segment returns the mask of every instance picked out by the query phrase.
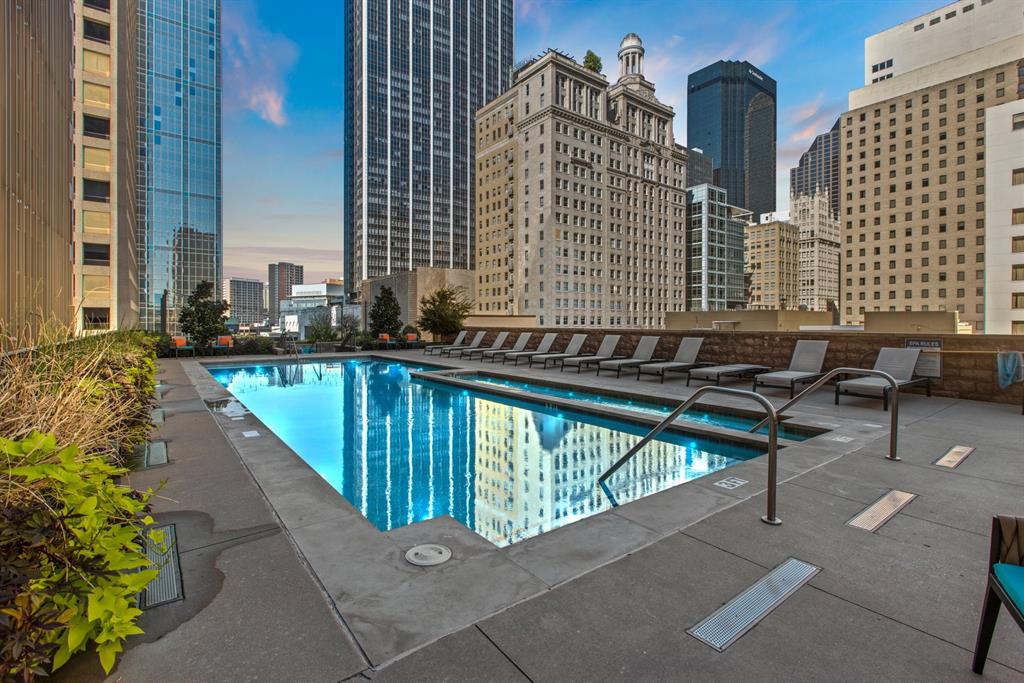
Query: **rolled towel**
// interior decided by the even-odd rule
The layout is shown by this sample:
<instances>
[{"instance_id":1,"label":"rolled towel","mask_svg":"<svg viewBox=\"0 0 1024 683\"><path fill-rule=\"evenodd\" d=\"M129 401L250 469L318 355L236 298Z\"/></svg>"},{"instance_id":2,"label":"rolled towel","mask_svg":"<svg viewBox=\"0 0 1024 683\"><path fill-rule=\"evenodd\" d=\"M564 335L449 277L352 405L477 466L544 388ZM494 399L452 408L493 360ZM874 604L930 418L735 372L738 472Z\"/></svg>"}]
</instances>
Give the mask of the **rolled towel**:
<instances>
[{"instance_id":1,"label":"rolled towel","mask_svg":"<svg viewBox=\"0 0 1024 683\"><path fill-rule=\"evenodd\" d=\"M1024 381L1024 359L1021 352L1015 351L999 352L997 355L997 375L998 383L1001 389L1006 389L1016 382L1020 382Z\"/></svg>"}]
</instances>

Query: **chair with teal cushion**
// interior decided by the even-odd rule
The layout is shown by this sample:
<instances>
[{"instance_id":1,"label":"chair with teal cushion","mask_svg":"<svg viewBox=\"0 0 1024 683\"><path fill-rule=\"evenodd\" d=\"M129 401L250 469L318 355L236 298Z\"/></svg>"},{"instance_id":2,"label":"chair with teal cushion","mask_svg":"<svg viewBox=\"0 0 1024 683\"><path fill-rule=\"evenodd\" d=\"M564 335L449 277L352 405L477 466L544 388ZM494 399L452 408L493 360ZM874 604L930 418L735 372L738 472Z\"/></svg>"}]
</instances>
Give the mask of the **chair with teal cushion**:
<instances>
[{"instance_id":1,"label":"chair with teal cushion","mask_svg":"<svg viewBox=\"0 0 1024 683\"><path fill-rule=\"evenodd\" d=\"M993 527L991 543L988 582L972 668L975 673L982 674L999 612L1000 604L1004 606L1022 630L1024 630L1024 566L1024 517L998 516L993 518Z\"/></svg>"}]
</instances>

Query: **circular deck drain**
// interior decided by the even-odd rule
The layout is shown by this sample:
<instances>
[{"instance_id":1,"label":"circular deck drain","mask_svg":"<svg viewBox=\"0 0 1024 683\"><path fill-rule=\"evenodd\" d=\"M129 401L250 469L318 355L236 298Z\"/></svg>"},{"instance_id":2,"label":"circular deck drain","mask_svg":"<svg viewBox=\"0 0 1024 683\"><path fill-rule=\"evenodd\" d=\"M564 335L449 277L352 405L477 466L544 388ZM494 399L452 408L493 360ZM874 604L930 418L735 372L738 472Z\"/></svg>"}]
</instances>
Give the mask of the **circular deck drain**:
<instances>
[{"instance_id":1,"label":"circular deck drain","mask_svg":"<svg viewBox=\"0 0 1024 683\"><path fill-rule=\"evenodd\" d=\"M441 564L449 560L452 555L451 549L443 545L437 544L422 544L414 547L407 551L405 556L407 561L413 565L422 566L432 566Z\"/></svg>"}]
</instances>

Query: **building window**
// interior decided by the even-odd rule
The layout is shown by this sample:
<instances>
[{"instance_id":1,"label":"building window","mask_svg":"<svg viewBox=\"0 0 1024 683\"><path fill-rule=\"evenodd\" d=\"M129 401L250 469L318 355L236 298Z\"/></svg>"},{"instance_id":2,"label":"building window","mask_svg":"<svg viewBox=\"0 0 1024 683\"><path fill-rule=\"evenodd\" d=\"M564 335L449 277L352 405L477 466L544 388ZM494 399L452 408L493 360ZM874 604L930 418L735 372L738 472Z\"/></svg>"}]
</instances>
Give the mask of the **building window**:
<instances>
[{"instance_id":1,"label":"building window","mask_svg":"<svg viewBox=\"0 0 1024 683\"><path fill-rule=\"evenodd\" d=\"M109 203L110 195L110 183L107 181L103 181L88 179L83 179L83 198L88 201L93 201Z\"/></svg>"},{"instance_id":2,"label":"building window","mask_svg":"<svg viewBox=\"0 0 1024 683\"><path fill-rule=\"evenodd\" d=\"M83 114L83 133L87 136L105 139L109 139L110 133L110 121L107 119L86 114Z\"/></svg>"},{"instance_id":3,"label":"building window","mask_svg":"<svg viewBox=\"0 0 1024 683\"><path fill-rule=\"evenodd\" d=\"M1019 130L1024 129L1024 112L1014 114L1012 118L1012 130Z\"/></svg>"},{"instance_id":4,"label":"building window","mask_svg":"<svg viewBox=\"0 0 1024 683\"><path fill-rule=\"evenodd\" d=\"M1018 168L1012 170L1012 184L1013 186L1024 184L1024 168Z\"/></svg>"},{"instance_id":5,"label":"building window","mask_svg":"<svg viewBox=\"0 0 1024 683\"><path fill-rule=\"evenodd\" d=\"M1014 281L1024 281L1024 264L1012 264L1012 270L1011 279Z\"/></svg>"},{"instance_id":6,"label":"building window","mask_svg":"<svg viewBox=\"0 0 1024 683\"><path fill-rule=\"evenodd\" d=\"M104 75L110 75L110 56L90 50L83 50L83 66L84 70L93 73Z\"/></svg>"},{"instance_id":7,"label":"building window","mask_svg":"<svg viewBox=\"0 0 1024 683\"><path fill-rule=\"evenodd\" d=\"M1011 321L1011 335L1024 335L1024 321Z\"/></svg>"},{"instance_id":8,"label":"building window","mask_svg":"<svg viewBox=\"0 0 1024 683\"><path fill-rule=\"evenodd\" d=\"M110 171L111 167L111 154L109 149L105 149L86 147L83 150L83 159L84 167L91 170Z\"/></svg>"},{"instance_id":9,"label":"building window","mask_svg":"<svg viewBox=\"0 0 1024 683\"><path fill-rule=\"evenodd\" d=\"M83 265L106 266L110 266L110 248L109 244L90 243L86 242L83 245Z\"/></svg>"},{"instance_id":10,"label":"building window","mask_svg":"<svg viewBox=\"0 0 1024 683\"><path fill-rule=\"evenodd\" d=\"M83 83L83 97L85 103L93 106L106 107L110 107L110 90L109 86L90 83Z\"/></svg>"},{"instance_id":11,"label":"building window","mask_svg":"<svg viewBox=\"0 0 1024 683\"><path fill-rule=\"evenodd\" d=\"M1024 309L1024 293L1015 292L1011 294L1011 308L1017 310Z\"/></svg>"},{"instance_id":12,"label":"building window","mask_svg":"<svg viewBox=\"0 0 1024 683\"><path fill-rule=\"evenodd\" d=\"M83 325L85 329L94 330L109 329L109 308L87 307L83 309Z\"/></svg>"},{"instance_id":13,"label":"building window","mask_svg":"<svg viewBox=\"0 0 1024 683\"><path fill-rule=\"evenodd\" d=\"M89 19L84 19L84 37L88 39L103 43L109 43L110 35L110 28L108 25L93 21Z\"/></svg>"},{"instance_id":14,"label":"building window","mask_svg":"<svg viewBox=\"0 0 1024 683\"><path fill-rule=\"evenodd\" d=\"M103 11L109 12L110 8L110 0L84 0L83 4L86 7Z\"/></svg>"},{"instance_id":15,"label":"building window","mask_svg":"<svg viewBox=\"0 0 1024 683\"><path fill-rule=\"evenodd\" d=\"M1012 210L1012 214L1011 225L1024 225L1024 208L1015 208Z\"/></svg>"}]
</instances>

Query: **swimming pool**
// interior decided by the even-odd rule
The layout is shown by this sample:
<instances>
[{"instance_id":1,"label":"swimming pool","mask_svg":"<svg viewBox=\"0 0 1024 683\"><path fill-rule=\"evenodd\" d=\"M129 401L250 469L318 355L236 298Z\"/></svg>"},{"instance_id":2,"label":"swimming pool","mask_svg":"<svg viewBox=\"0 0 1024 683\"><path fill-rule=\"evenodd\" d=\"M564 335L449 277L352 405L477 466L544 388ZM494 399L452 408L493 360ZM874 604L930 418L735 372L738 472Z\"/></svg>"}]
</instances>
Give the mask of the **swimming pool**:
<instances>
[{"instance_id":1,"label":"swimming pool","mask_svg":"<svg viewBox=\"0 0 1024 683\"><path fill-rule=\"evenodd\" d=\"M391 361L368 359L318 363L209 368L209 373L382 532L448 514L500 547L511 544L602 511L610 506L595 484L601 473L649 429L638 425L410 378L410 371L424 368ZM755 447L665 432L611 479L612 490L623 503L717 471L762 453Z\"/></svg>"},{"instance_id":2,"label":"swimming pool","mask_svg":"<svg viewBox=\"0 0 1024 683\"><path fill-rule=\"evenodd\" d=\"M648 414L667 415L676 407L653 402L648 402L611 395L562 387L539 383L527 382L477 374L461 374L452 376L455 379L561 398L591 402L605 407L620 408ZM688 410L679 420L698 422L745 431L749 430L760 420L733 414L695 410ZM792 428L782 423L779 427L779 436L796 441L803 441L816 435L813 433ZM767 435L768 429L765 425L758 432Z\"/></svg>"}]
</instances>

